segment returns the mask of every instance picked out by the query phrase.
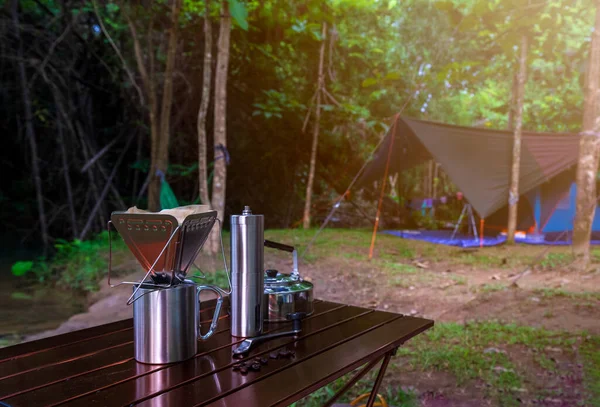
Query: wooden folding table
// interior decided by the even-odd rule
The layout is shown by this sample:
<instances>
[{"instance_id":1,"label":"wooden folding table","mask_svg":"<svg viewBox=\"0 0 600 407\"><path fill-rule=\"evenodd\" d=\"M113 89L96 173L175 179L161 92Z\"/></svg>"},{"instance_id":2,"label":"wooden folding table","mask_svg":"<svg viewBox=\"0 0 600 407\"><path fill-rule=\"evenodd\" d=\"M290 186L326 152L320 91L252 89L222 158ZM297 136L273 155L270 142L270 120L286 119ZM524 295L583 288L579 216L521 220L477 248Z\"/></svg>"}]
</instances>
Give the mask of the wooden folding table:
<instances>
[{"instance_id":1,"label":"wooden folding table","mask_svg":"<svg viewBox=\"0 0 600 407\"><path fill-rule=\"evenodd\" d=\"M230 319L228 315L221 315L216 333L206 341L200 343L200 352L190 360L169 365L144 365L133 360L133 333L130 319L0 349L0 407L41 406L205 406L287 406L347 373L365 365L326 405L330 405L370 370L380 365L368 405L372 405L391 357L404 342L433 326L433 321L382 311L317 300L314 314L302 321L302 331L298 336L282 337L261 344L251 351L247 358L256 360L263 359L259 370L239 371L238 359L233 358L232 349L241 341L230 336ZM202 320L206 330L214 305L214 301L202 303ZM268 332L290 329L290 323L265 325Z\"/></svg>"}]
</instances>

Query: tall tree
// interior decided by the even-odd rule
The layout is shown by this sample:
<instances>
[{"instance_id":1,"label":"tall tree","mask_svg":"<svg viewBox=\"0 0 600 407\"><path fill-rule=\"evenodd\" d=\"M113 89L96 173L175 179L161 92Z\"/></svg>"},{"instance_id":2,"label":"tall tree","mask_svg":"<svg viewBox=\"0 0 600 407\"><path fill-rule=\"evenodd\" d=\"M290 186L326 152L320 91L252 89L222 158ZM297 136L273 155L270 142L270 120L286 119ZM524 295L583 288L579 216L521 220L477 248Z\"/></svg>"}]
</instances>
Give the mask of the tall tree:
<instances>
[{"instance_id":1,"label":"tall tree","mask_svg":"<svg viewBox=\"0 0 600 407\"><path fill-rule=\"evenodd\" d=\"M576 179L577 186L576 203L576 212L573 231L573 250L576 257L576 262L581 269L587 268L590 261L590 255L589 250L592 224L596 208L597 198L596 183L600 151L600 100L600 0L597 0L595 25L591 40L585 90L583 122Z\"/></svg>"},{"instance_id":2,"label":"tall tree","mask_svg":"<svg viewBox=\"0 0 600 407\"><path fill-rule=\"evenodd\" d=\"M127 14L128 23L134 47L135 58L147 99L146 107L148 111L150 123L151 153L148 194L148 208L153 211L160 210L160 193L162 176L166 175L169 159L169 150L171 109L173 97L173 78L175 62L177 55L177 50L179 19L181 8L181 0L172 0L170 22L168 32L168 39L162 92L162 101L160 105L160 116L158 110L158 101L157 86L159 78L155 71L156 60L153 42L154 15L151 15L147 33L147 48L145 53L142 47L141 41L136 22ZM146 59L148 60L149 70L146 66Z\"/></svg>"},{"instance_id":3,"label":"tall tree","mask_svg":"<svg viewBox=\"0 0 600 407\"><path fill-rule=\"evenodd\" d=\"M166 175L169 161L170 124L172 103L173 99L173 79L176 54L178 43L179 16L181 8L181 0L172 0L171 15L166 65L164 75L164 81L161 108L160 127L159 140L156 152L155 162L151 164L151 176L152 176L149 193L149 203L157 210L160 206L160 195L161 179L157 172L159 171Z\"/></svg>"},{"instance_id":4,"label":"tall tree","mask_svg":"<svg viewBox=\"0 0 600 407\"><path fill-rule=\"evenodd\" d=\"M507 130L514 130L514 119L516 107L516 100L518 93L518 87L519 83L518 81L519 75L517 70L513 76L512 86L511 87L511 97L508 112L508 121Z\"/></svg>"},{"instance_id":5,"label":"tall tree","mask_svg":"<svg viewBox=\"0 0 600 407\"><path fill-rule=\"evenodd\" d=\"M209 0L204 0L205 9L204 20L204 52L203 71L202 92L201 101L198 113L197 123L198 145L198 160L199 182L199 193L202 204L210 204L208 189L207 172L207 152L206 119L210 100L212 73L212 29L210 21L210 8Z\"/></svg>"},{"instance_id":6,"label":"tall tree","mask_svg":"<svg viewBox=\"0 0 600 407\"><path fill-rule=\"evenodd\" d=\"M44 254L45 256L48 246L48 237L47 224L43 193L39 165L38 149L33 122L32 104L29 85L26 73L25 66L23 48L23 43L21 35L21 28L19 22L18 0L13 0L11 4L11 12L12 20L17 41L17 52L19 80L21 91L21 97L24 109L25 129L25 133L29 144L31 157L31 166L36 194L39 222Z\"/></svg>"},{"instance_id":7,"label":"tall tree","mask_svg":"<svg viewBox=\"0 0 600 407\"><path fill-rule=\"evenodd\" d=\"M518 79L516 89L517 92L514 119L515 124L514 129L513 149L512 160L511 179L509 191L509 207L508 224L507 243L514 244L514 240L516 228L519 193L520 160L521 156L521 138L523 118L524 93L527 74L527 57L528 41L527 37L524 33L521 38Z\"/></svg>"},{"instance_id":8,"label":"tall tree","mask_svg":"<svg viewBox=\"0 0 600 407\"><path fill-rule=\"evenodd\" d=\"M315 96L315 114L313 126L313 137L311 149L310 163L308 179L306 193L306 197L303 218L303 225L304 229L308 229L310 227L311 217L311 205L315 173L320 125L321 103L321 96L324 90L325 75L324 74L324 58L326 41L327 27L327 23L323 21L322 25L321 44L319 56L318 75L318 81Z\"/></svg>"},{"instance_id":9,"label":"tall tree","mask_svg":"<svg viewBox=\"0 0 600 407\"><path fill-rule=\"evenodd\" d=\"M230 52L230 41L231 19L227 0L222 0L221 5L220 27L219 31L215 80L214 134L214 173L212 185L212 208L217 211L219 219L223 219L224 215L226 192L227 162L226 119L227 97L227 81ZM214 252L218 247L218 233L212 233L211 236L212 241L210 249Z\"/></svg>"}]
</instances>

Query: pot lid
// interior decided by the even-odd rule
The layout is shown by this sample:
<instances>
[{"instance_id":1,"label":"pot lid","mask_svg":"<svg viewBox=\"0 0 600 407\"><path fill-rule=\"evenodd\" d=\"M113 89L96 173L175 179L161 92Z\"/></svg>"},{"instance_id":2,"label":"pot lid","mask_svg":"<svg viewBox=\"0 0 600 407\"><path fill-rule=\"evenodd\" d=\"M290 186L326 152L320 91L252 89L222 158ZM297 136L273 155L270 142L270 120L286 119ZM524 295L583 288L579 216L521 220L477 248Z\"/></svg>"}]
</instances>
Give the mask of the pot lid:
<instances>
[{"instance_id":1,"label":"pot lid","mask_svg":"<svg viewBox=\"0 0 600 407\"><path fill-rule=\"evenodd\" d=\"M266 270L264 278L264 283L265 287L264 292L267 294L273 293L292 292L306 291L313 288L313 284L307 281L303 281L299 275L279 273L277 270Z\"/></svg>"}]
</instances>

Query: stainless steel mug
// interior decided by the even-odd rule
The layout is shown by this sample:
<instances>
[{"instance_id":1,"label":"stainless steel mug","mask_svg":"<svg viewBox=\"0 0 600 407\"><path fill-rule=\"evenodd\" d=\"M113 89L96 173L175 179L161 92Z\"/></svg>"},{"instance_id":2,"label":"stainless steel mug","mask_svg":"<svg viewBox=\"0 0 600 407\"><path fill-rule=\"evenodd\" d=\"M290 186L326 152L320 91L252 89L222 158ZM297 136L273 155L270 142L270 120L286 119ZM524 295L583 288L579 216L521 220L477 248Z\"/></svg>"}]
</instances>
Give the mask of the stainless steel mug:
<instances>
[{"instance_id":1,"label":"stainless steel mug","mask_svg":"<svg viewBox=\"0 0 600 407\"><path fill-rule=\"evenodd\" d=\"M264 215L254 215L247 205L241 215L231 215L231 270L232 282L231 305L231 332L233 337L251 337L261 335L263 327L263 309L264 273Z\"/></svg>"},{"instance_id":2,"label":"stainless steel mug","mask_svg":"<svg viewBox=\"0 0 600 407\"><path fill-rule=\"evenodd\" d=\"M213 286L201 286L187 281L168 288L159 288L155 286L142 284L133 301L134 351L135 358L138 362L150 364L162 364L178 362L191 358L198 352L198 339L205 340L213 334L217 325L223 299L222 290ZM210 290L216 293L218 297L212 321L208 332L203 336L200 331L200 294L201 290Z\"/></svg>"}]
</instances>

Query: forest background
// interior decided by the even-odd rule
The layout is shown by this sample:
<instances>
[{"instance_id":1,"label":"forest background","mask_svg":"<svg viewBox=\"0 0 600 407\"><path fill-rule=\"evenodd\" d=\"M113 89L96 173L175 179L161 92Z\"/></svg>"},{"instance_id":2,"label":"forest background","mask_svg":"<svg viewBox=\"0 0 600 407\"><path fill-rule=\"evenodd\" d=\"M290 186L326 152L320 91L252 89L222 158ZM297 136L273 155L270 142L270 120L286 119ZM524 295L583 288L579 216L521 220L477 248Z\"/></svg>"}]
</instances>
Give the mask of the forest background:
<instances>
[{"instance_id":1,"label":"forest background","mask_svg":"<svg viewBox=\"0 0 600 407\"><path fill-rule=\"evenodd\" d=\"M528 41L522 123L527 131L579 132L582 127L584 96L595 7L591 0L537 2L516 0L396 1L339 0L321 1L95 1L3 0L1 5L0 97L4 146L0 169L0 218L8 248L18 243L54 251L57 243L88 238L105 229L109 212L135 205L158 210L162 191L171 189L179 205L208 202L222 215L239 212L244 204L261 209L268 228L317 225L383 137L396 113L453 124L503 129L512 127L522 38ZM406 199L439 189L438 194L454 192L451 182L426 165L399 177L396 196Z\"/></svg>"}]
</instances>

